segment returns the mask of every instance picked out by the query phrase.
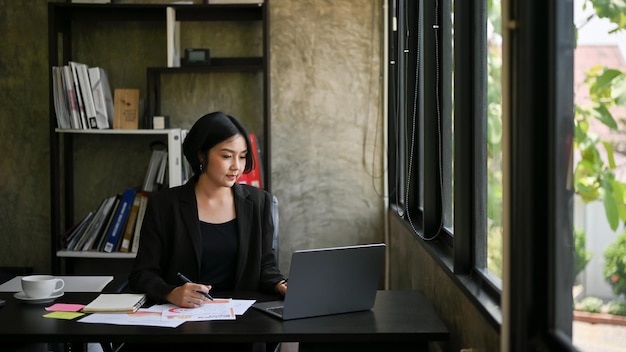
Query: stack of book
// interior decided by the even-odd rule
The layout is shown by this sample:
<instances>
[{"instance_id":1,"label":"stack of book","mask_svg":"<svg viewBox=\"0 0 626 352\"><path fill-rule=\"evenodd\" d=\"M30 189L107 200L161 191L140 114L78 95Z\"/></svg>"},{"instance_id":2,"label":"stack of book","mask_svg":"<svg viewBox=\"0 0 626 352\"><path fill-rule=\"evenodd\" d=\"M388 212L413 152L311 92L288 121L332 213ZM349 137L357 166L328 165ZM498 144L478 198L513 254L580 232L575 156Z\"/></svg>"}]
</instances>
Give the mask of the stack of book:
<instances>
[{"instance_id":1,"label":"stack of book","mask_svg":"<svg viewBox=\"0 0 626 352\"><path fill-rule=\"evenodd\" d=\"M53 92L54 104L58 127L64 129L105 129L112 128L114 115L114 105L112 93L105 70L99 67L89 67L85 64L69 60L68 65L52 67Z\"/></svg>"},{"instance_id":2,"label":"stack of book","mask_svg":"<svg viewBox=\"0 0 626 352\"><path fill-rule=\"evenodd\" d=\"M140 234L149 194L154 191L167 186L166 170L167 166L167 151L156 147L152 153L145 176L143 185L141 189L128 188L122 193L103 199L97 209L89 212L86 216L69 230L64 237L62 245L66 250L75 251L86 251L136 253L138 249Z\"/></svg>"}]
</instances>

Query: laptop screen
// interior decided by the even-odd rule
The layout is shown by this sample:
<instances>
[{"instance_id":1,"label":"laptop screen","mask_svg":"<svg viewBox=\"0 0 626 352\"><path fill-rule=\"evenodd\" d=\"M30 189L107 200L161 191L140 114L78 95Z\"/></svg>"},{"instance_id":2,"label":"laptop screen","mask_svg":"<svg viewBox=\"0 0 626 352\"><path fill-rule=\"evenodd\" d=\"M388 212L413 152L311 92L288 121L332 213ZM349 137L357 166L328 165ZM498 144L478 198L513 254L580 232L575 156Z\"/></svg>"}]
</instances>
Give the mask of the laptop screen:
<instances>
[{"instance_id":1,"label":"laptop screen","mask_svg":"<svg viewBox=\"0 0 626 352\"><path fill-rule=\"evenodd\" d=\"M374 303L384 265L385 244L374 244L339 247L295 251L292 256L291 267L289 277L288 290L284 300L283 319L287 319L334 314L371 309Z\"/></svg>"}]
</instances>

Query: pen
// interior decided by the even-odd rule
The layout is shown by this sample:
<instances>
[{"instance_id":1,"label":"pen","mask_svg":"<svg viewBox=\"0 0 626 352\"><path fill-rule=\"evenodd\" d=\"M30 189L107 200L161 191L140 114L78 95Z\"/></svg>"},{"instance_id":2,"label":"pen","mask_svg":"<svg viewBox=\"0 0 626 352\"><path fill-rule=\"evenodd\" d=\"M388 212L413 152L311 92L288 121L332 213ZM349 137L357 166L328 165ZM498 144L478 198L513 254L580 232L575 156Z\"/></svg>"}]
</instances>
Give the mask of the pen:
<instances>
[{"instance_id":1,"label":"pen","mask_svg":"<svg viewBox=\"0 0 626 352\"><path fill-rule=\"evenodd\" d=\"M177 275L181 280L187 283L192 283L191 279L190 281L186 276L185 277L182 273L178 272ZM215 299L208 293L207 293L200 291L195 291L202 294L204 295L204 296L212 301Z\"/></svg>"}]
</instances>

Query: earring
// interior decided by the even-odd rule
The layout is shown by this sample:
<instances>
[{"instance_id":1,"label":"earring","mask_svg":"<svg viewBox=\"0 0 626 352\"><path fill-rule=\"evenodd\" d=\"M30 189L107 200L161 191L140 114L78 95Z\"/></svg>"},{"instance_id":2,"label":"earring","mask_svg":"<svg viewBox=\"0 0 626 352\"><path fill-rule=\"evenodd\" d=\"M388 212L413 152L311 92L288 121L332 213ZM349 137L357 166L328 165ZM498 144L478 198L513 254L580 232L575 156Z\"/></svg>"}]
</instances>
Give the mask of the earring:
<instances>
[{"instance_id":1,"label":"earring","mask_svg":"<svg viewBox=\"0 0 626 352\"><path fill-rule=\"evenodd\" d=\"M203 173L203 162L201 161L199 166L200 172L201 173Z\"/></svg>"}]
</instances>

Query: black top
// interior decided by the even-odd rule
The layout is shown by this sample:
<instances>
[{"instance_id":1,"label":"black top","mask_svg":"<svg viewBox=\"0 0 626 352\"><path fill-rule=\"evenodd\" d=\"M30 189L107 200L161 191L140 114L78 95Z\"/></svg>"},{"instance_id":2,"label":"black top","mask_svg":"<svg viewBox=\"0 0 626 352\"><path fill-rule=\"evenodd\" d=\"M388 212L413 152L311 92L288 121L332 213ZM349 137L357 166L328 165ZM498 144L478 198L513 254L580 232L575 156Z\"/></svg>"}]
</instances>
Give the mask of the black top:
<instances>
[{"instance_id":1,"label":"black top","mask_svg":"<svg viewBox=\"0 0 626 352\"><path fill-rule=\"evenodd\" d=\"M236 267L238 242L237 237L237 225L236 219L220 224L214 224L200 221L200 230L202 238L202 255L199 282L205 284L211 284L213 291L232 291L234 287L234 280Z\"/></svg>"}]
</instances>

